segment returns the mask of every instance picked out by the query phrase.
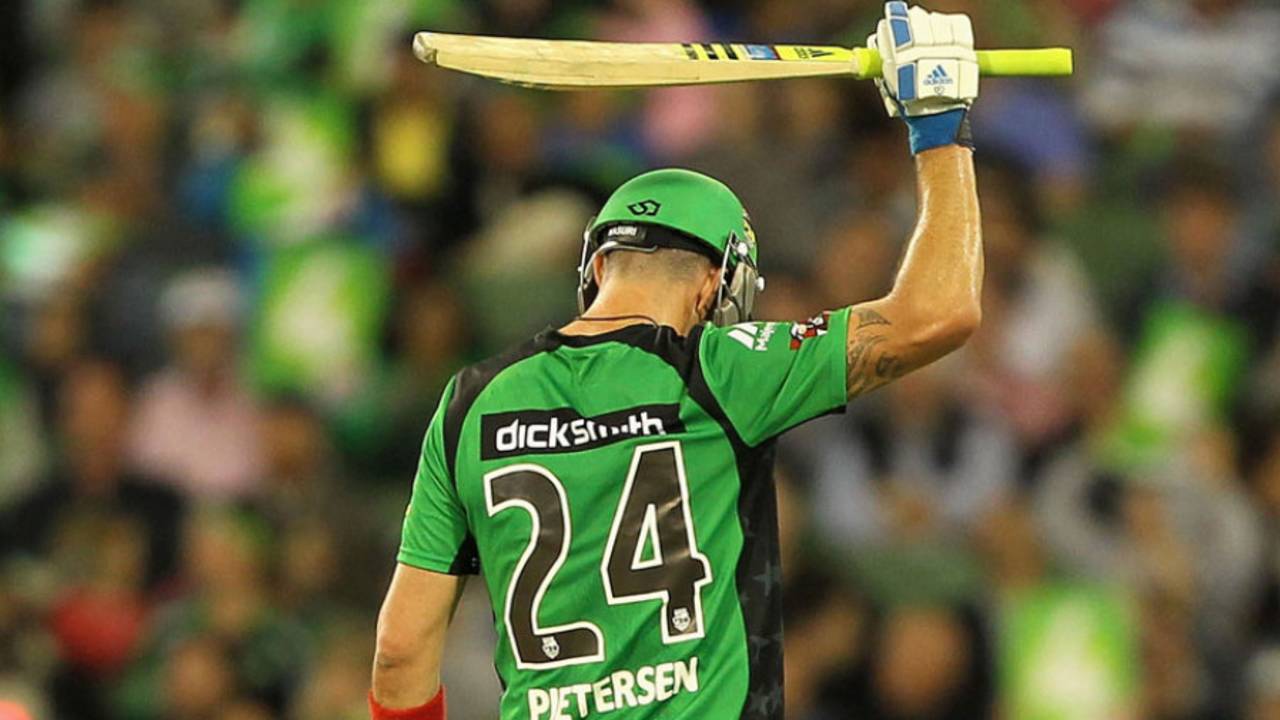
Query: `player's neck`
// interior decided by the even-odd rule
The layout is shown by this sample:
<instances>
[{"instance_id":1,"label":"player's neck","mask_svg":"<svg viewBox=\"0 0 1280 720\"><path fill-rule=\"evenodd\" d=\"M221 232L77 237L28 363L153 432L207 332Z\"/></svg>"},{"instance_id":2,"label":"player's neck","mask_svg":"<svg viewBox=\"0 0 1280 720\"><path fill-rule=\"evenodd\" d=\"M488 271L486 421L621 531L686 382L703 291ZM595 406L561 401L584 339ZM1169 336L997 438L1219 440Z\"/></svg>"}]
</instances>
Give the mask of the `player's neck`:
<instances>
[{"instance_id":1,"label":"player's neck","mask_svg":"<svg viewBox=\"0 0 1280 720\"><path fill-rule=\"evenodd\" d=\"M653 323L674 328L682 335L686 335L697 322L693 299L686 297L687 293L668 289L619 285L606 287L581 317L561 328L561 332L572 335L592 335L605 333L632 325Z\"/></svg>"}]
</instances>

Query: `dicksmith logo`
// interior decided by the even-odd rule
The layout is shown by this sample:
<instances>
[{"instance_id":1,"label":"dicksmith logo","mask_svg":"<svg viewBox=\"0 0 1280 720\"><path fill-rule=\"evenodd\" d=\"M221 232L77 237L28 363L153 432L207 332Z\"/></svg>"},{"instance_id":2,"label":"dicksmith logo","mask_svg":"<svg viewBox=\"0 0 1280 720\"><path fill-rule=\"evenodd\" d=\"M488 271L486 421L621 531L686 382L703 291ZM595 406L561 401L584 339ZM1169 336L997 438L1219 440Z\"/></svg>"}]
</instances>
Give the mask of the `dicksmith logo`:
<instances>
[{"instance_id":1,"label":"dicksmith logo","mask_svg":"<svg viewBox=\"0 0 1280 720\"><path fill-rule=\"evenodd\" d=\"M627 205L628 209L633 215L642 216L656 216L660 210L661 204L655 200L649 199Z\"/></svg>"},{"instance_id":2,"label":"dicksmith logo","mask_svg":"<svg viewBox=\"0 0 1280 720\"><path fill-rule=\"evenodd\" d=\"M947 73L942 65L938 65L923 79L923 86L932 88L935 95L943 95L946 91L947 87L953 85L954 81Z\"/></svg>"},{"instance_id":3,"label":"dicksmith logo","mask_svg":"<svg viewBox=\"0 0 1280 720\"><path fill-rule=\"evenodd\" d=\"M659 436L682 432L684 428L679 418L679 405L669 404L639 406L592 417L584 417L572 409L531 410L483 415L481 422L481 460L498 459L515 455L559 453L587 450L637 437Z\"/></svg>"}]
</instances>

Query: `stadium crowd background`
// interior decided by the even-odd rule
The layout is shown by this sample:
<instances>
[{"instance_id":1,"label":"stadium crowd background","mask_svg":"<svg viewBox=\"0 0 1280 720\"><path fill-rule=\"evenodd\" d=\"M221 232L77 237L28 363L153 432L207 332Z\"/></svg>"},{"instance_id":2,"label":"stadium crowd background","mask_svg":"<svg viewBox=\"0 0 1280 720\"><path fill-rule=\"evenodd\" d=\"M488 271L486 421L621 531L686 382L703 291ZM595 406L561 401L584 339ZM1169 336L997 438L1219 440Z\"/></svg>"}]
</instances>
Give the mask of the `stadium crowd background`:
<instances>
[{"instance_id":1,"label":"stadium crowd background","mask_svg":"<svg viewBox=\"0 0 1280 720\"><path fill-rule=\"evenodd\" d=\"M423 68L409 53L409 32L427 28L523 36L861 43L881 8L875 0L485 0L5 0L0 10L0 718L217 720L362 718L376 607L388 578L423 430L446 378L460 366L570 316L581 228L607 192L631 174L660 164L695 167L728 181L752 210L770 283L760 312L765 319L797 319L885 291L913 215L914 189L903 129L887 119L870 83L811 81L628 93L539 94ZM783 442L779 472L787 610L787 715L794 720L849 718L1280 718L1280 8L1244 0L935 0L931 8L971 12L981 47L1073 45L1080 68L1072 81L988 81L974 113L988 258L984 328L962 354L801 430ZM454 719L492 718L496 688L483 583L473 582L452 633L446 673Z\"/></svg>"}]
</instances>

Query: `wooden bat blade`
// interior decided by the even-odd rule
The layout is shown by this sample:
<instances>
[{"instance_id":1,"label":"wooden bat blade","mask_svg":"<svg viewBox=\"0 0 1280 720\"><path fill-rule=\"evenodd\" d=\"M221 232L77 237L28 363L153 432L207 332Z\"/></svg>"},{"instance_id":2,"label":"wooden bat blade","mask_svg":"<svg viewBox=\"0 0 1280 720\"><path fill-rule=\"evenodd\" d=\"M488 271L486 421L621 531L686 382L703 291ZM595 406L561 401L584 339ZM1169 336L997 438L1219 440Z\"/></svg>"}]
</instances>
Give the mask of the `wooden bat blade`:
<instances>
[{"instance_id":1,"label":"wooden bat blade","mask_svg":"<svg viewBox=\"0 0 1280 720\"><path fill-rule=\"evenodd\" d=\"M785 78L855 75L858 69L854 54L850 49L824 46L762 45L718 43L633 43L507 38L422 32L414 36L415 55L425 62L453 70L484 76L515 84L548 89L619 88L718 83Z\"/></svg>"}]
</instances>

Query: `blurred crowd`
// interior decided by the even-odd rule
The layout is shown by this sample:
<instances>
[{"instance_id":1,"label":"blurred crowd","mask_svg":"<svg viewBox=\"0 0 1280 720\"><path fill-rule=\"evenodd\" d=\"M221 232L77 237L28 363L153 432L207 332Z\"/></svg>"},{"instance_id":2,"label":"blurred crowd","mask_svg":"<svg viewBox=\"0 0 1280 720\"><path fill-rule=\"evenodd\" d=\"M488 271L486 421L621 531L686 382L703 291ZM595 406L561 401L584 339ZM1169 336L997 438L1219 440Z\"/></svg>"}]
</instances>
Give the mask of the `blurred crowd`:
<instances>
[{"instance_id":1,"label":"blurred crowd","mask_svg":"<svg viewBox=\"0 0 1280 720\"><path fill-rule=\"evenodd\" d=\"M426 28L541 37L863 43L881 9L873 0L4 0L0 23L0 719L328 720L362 717L376 608L389 574L424 428L446 378L463 365L571 316L581 229L606 194L629 175L660 164L693 167L726 180L752 210L769 284L760 315L791 321L886 292L914 212L914 181L903 129L888 120L871 84L828 80L552 96L424 68L409 53L411 31ZM786 708L792 720L1280 718L1280 13L1274 2L1242 0L934 0L931 8L972 14L980 47L1074 46L1079 70L1071 81L986 81L974 115L988 260L984 326L964 352L796 432L782 443L778 473L787 611ZM447 659L452 719L493 718L496 694L489 609L476 581L456 619Z\"/></svg>"}]
</instances>

